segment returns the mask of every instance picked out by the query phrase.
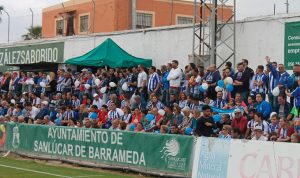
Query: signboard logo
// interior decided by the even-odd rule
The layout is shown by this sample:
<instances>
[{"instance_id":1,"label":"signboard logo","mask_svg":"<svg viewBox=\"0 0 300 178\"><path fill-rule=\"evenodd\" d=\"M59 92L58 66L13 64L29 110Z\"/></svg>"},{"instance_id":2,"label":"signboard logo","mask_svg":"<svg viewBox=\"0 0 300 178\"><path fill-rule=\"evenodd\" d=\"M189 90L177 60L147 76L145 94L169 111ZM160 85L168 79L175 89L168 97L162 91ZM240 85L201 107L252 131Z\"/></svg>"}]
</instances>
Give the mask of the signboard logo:
<instances>
[{"instance_id":1,"label":"signboard logo","mask_svg":"<svg viewBox=\"0 0 300 178\"><path fill-rule=\"evenodd\" d=\"M176 139L172 139L166 141L165 145L160 152L162 153L162 154L161 158L164 159L167 164L167 167L171 169L185 170L186 164L186 158L179 158L178 155L180 152L180 146L177 140Z\"/></svg>"},{"instance_id":2,"label":"signboard logo","mask_svg":"<svg viewBox=\"0 0 300 178\"><path fill-rule=\"evenodd\" d=\"M12 146L15 150L16 149L19 147L20 139L19 129L17 125L13 128L13 135Z\"/></svg>"},{"instance_id":3,"label":"signboard logo","mask_svg":"<svg viewBox=\"0 0 300 178\"><path fill-rule=\"evenodd\" d=\"M163 153L163 154L161 158L165 158L165 161L169 156L173 156L173 157L177 156L180 150L180 147L178 142L174 139L170 140L167 140L166 144L165 145L161 151L159 151Z\"/></svg>"}]
</instances>

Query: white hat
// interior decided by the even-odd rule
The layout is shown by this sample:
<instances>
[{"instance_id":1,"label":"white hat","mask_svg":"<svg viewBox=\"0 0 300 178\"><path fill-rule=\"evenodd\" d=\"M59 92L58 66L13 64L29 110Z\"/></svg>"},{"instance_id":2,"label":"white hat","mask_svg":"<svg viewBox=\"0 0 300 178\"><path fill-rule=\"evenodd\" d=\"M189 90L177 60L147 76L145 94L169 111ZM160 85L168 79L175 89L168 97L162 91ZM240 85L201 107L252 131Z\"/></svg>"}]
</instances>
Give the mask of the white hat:
<instances>
[{"instance_id":1,"label":"white hat","mask_svg":"<svg viewBox=\"0 0 300 178\"><path fill-rule=\"evenodd\" d=\"M89 70L85 68L80 71L84 72L87 72Z\"/></svg>"},{"instance_id":2,"label":"white hat","mask_svg":"<svg viewBox=\"0 0 300 178\"><path fill-rule=\"evenodd\" d=\"M234 113L243 112L238 108L237 107L234 111Z\"/></svg>"},{"instance_id":3,"label":"white hat","mask_svg":"<svg viewBox=\"0 0 300 178\"><path fill-rule=\"evenodd\" d=\"M96 93L92 96L95 97L100 96Z\"/></svg>"},{"instance_id":4,"label":"white hat","mask_svg":"<svg viewBox=\"0 0 300 178\"><path fill-rule=\"evenodd\" d=\"M273 116L278 114L275 112L271 112L270 117L271 119L272 117Z\"/></svg>"},{"instance_id":5,"label":"white hat","mask_svg":"<svg viewBox=\"0 0 300 178\"><path fill-rule=\"evenodd\" d=\"M256 125L254 128L255 131L258 130L262 131L262 126L260 125Z\"/></svg>"},{"instance_id":6,"label":"white hat","mask_svg":"<svg viewBox=\"0 0 300 178\"><path fill-rule=\"evenodd\" d=\"M186 106L181 110L184 111L190 111L190 108L187 106Z\"/></svg>"},{"instance_id":7,"label":"white hat","mask_svg":"<svg viewBox=\"0 0 300 178\"><path fill-rule=\"evenodd\" d=\"M48 105L48 102L46 101L42 101L41 104L46 105Z\"/></svg>"}]
</instances>

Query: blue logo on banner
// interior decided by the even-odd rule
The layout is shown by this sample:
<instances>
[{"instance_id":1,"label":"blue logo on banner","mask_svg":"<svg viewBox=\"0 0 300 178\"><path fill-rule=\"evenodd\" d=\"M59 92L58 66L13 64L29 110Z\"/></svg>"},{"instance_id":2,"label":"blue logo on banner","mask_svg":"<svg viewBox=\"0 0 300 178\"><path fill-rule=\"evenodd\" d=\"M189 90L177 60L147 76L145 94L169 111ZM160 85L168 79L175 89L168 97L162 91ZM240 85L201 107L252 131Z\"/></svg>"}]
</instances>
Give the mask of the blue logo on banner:
<instances>
[{"instance_id":1,"label":"blue logo on banner","mask_svg":"<svg viewBox=\"0 0 300 178\"><path fill-rule=\"evenodd\" d=\"M227 172L229 156L230 146L230 139L211 139L207 137L202 137L200 153L200 158L198 164L198 170L197 177L200 178L226 178L227 176Z\"/></svg>"}]
</instances>

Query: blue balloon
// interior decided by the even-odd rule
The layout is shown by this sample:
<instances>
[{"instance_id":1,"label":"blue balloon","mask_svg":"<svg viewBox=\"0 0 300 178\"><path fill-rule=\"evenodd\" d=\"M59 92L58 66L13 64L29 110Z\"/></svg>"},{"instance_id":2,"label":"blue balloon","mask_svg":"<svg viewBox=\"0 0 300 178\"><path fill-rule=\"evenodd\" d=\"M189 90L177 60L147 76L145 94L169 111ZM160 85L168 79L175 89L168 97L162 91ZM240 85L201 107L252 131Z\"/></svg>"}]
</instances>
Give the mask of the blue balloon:
<instances>
[{"instance_id":1,"label":"blue balloon","mask_svg":"<svg viewBox=\"0 0 300 178\"><path fill-rule=\"evenodd\" d=\"M226 86L226 90L229 90L227 91L232 92L234 88L235 87L231 84L229 84Z\"/></svg>"},{"instance_id":2,"label":"blue balloon","mask_svg":"<svg viewBox=\"0 0 300 178\"><path fill-rule=\"evenodd\" d=\"M154 115L152 114L148 114L145 116L146 118L150 123L154 118Z\"/></svg>"},{"instance_id":3,"label":"blue balloon","mask_svg":"<svg viewBox=\"0 0 300 178\"><path fill-rule=\"evenodd\" d=\"M193 130L191 129L193 128L187 127L185 130L185 135L191 135Z\"/></svg>"},{"instance_id":4,"label":"blue balloon","mask_svg":"<svg viewBox=\"0 0 300 178\"><path fill-rule=\"evenodd\" d=\"M213 116L213 118L215 122L219 122L221 119L221 115L217 114Z\"/></svg>"},{"instance_id":5,"label":"blue balloon","mask_svg":"<svg viewBox=\"0 0 300 178\"><path fill-rule=\"evenodd\" d=\"M136 125L132 124L130 126L130 131L134 131L135 130L135 126Z\"/></svg>"},{"instance_id":6,"label":"blue balloon","mask_svg":"<svg viewBox=\"0 0 300 178\"><path fill-rule=\"evenodd\" d=\"M199 88L200 92L204 92L206 91L202 88L202 84Z\"/></svg>"},{"instance_id":7,"label":"blue balloon","mask_svg":"<svg viewBox=\"0 0 300 178\"><path fill-rule=\"evenodd\" d=\"M217 83L219 87L224 88L225 85L223 80L219 80Z\"/></svg>"},{"instance_id":8,"label":"blue balloon","mask_svg":"<svg viewBox=\"0 0 300 178\"><path fill-rule=\"evenodd\" d=\"M58 117L55 121L55 123L57 126L61 125L61 121Z\"/></svg>"}]
</instances>

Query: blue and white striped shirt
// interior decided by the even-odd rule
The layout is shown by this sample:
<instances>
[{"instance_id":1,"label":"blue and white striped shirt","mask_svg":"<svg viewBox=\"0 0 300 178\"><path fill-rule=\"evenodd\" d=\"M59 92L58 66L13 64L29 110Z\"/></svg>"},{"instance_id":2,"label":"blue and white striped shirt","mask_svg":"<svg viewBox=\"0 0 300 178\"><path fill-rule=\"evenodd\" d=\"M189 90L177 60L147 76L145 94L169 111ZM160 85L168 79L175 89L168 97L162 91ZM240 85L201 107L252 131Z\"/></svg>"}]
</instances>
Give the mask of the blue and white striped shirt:
<instances>
[{"instance_id":1,"label":"blue and white striped shirt","mask_svg":"<svg viewBox=\"0 0 300 178\"><path fill-rule=\"evenodd\" d=\"M212 105L219 108L222 108L227 104L225 100L222 99L221 101L217 99L218 100L213 101Z\"/></svg>"},{"instance_id":2,"label":"blue and white striped shirt","mask_svg":"<svg viewBox=\"0 0 300 178\"><path fill-rule=\"evenodd\" d=\"M160 79L157 73L155 72L151 74L150 74L148 82L148 91L153 92L156 88L160 81Z\"/></svg>"},{"instance_id":3,"label":"blue and white striped shirt","mask_svg":"<svg viewBox=\"0 0 300 178\"><path fill-rule=\"evenodd\" d=\"M265 94L267 90L267 76L263 73L261 74L257 74L254 76L254 80L258 82L262 82L264 83L260 86L253 86L252 93L255 94L260 93Z\"/></svg>"},{"instance_id":4,"label":"blue and white striped shirt","mask_svg":"<svg viewBox=\"0 0 300 178\"><path fill-rule=\"evenodd\" d=\"M56 87L57 92L62 92L63 88L62 82L63 82L65 78L63 76L59 76L57 80L57 89Z\"/></svg>"},{"instance_id":5,"label":"blue and white striped shirt","mask_svg":"<svg viewBox=\"0 0 300 178\"><path fill-rule=\"evenodd\" d=\"M49 82L49 80L48 79L42 79L41 82L44 82L47 86ZM45 92L46 87L42 87L41 90L42 93L46 93Z\"/></svg>"}]
</instances>

